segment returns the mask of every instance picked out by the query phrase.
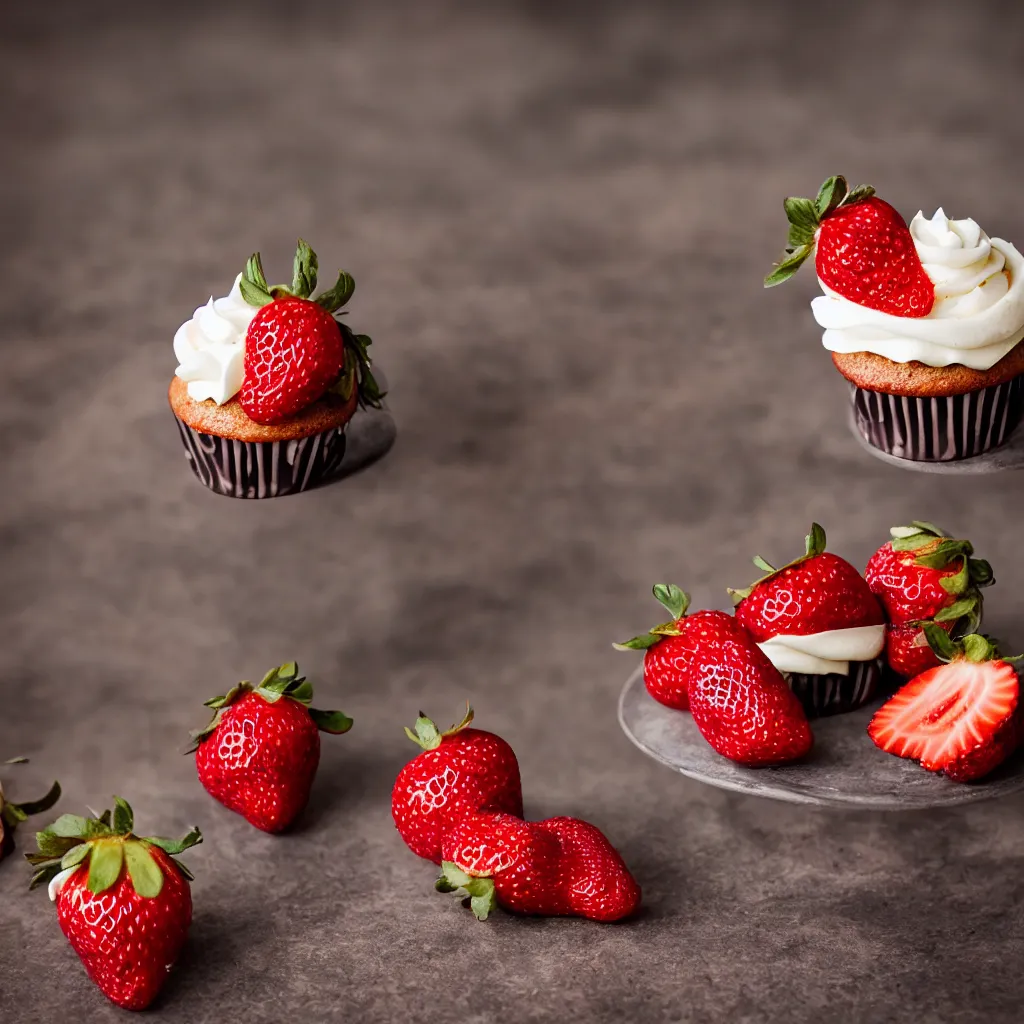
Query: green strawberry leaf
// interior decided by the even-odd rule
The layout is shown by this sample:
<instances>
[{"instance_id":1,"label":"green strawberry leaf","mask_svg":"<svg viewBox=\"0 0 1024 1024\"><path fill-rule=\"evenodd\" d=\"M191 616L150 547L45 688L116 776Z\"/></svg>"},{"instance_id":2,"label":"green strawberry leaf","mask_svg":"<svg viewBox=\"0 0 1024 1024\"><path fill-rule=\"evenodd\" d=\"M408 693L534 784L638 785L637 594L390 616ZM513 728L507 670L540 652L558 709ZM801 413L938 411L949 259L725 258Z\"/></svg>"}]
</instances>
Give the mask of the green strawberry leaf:
<instances>
[{"instance_id":1,"label":"green strawberry leaf","mask_svg":"<svg viewBox=\"0 0 1024 1024\"><path fill-rule=\"evenodd\" d=\"M780 260L764 279L764 288L770 288L782 283L792 277L813 251L813 245L805 244L786 252Z\"/></svg>"},{"instance_id":2,"label":"green strawberry leaf","mask_svg":"<svg viewBox=\"0 0 1024 1024\"><path fill-rule=\"evenodd\" d=\"M998 650L988 637L976 633L965 636L961 642L966 659L974 663L987 661L998 657Z\"/></svg>"},{"instance_id":3,"label":"green strawberry leaf","mask_svg":"<svg viewBox=\"0 0 1024 1024\"><path fill-rule=\"evenodd\" d=\"M818 225L819 219L815 204L812 200L800 197L787 197L784 201L784 208L788 219L791 225L803 229L813 238L813 234Z\"/></svg>"},{"instance_id":4,"label":"green strawberry leaf","mask_svg":"<svg viewBox=\"0 0 1024 1024\"><path fill-rule=\"evenodd\" d=\"M300 703L308 704L312 698L313 694L313 689L312 684L305 678L291 683L285 693L286 696Z\"/></svg>"},{"instance_id":5,"label":"green strawberry leaf","mask_svg":"<svg viewBox=\"0 0 1024 1024\"><path fill-rule=\"evenodd\" d=\"M354 277L342 269L333 287L316 296L313 301L329 312L333 312L345 306L354 294L355 286Z\"/></svg>"},{"instance_id":6,"label":"green strawberry leaf","mask_svg":"<svg viewBox=\"0 0 1024 1024\"><path fill-rule=\"evenodd\" d=\"M63 857L66 852L73 847L79 845L82 841L80 837L66 837L56 836L48 830L36 833L36 841L39 853L30 855L44 860Z\"/></svg>"},{"instance_id":7,"label":"green strawberry leaf","mask_svg":"<svg viewBox=\"0 0 1024 1024\"><path fill-rule=\"evenodd\" d=\"M770 574L777 572L777 568L775 567L760 555L755 555L752 560L754 565L761 570Z\"/></svg>"},{"instance_id":8,"label":"green strawberry leaf","mask_svg":"<svg viewBox=\"0 0 1024 1024\"><path fill-rule=\"evenodd\" d=\"M977 595L970 595L942 609L934 615L934 622L946 622L955 621L966 615L970 614L975 608L977 601Z\"/></svg>"},{"instance_id":9,"label":"green strawberry leaf","mask_svg":"<svg viewBox=\"0 0 1024 1024\"><path fill-rule=\"evenodd\" d=\"M848 192L848 185L846 179L841 175L834 175L827 179L821 187L814 204L818 219L821 220L838 207Z\"/></svg>"},{"instance_id":10,"label":"green strawberry leaf","mask_svg":"<svg viewBox=\"0 0 1024 1024\"><path fill-rule=\"evenodd\" d=\"M23 813L27 816L38 814L50 809L59 799L61 795L61 788L58 782L55 781L45 796L35 801L21 802L16 805L7 805L10 806L15 806Z\"/></svg>"},{"instance_id":11,"label":"green strawberry leaf","mask_svg":"<svg viewBox=\"0 0 1024 1024\"><path fill-rule=\"evenodd\" d=\"M810 532L805 539L806 555L808 558L817 556L825 552L827 543L826 535L824 529L817 523L812 523L812 527Z\"/></svg>"},{"instance_id":12,"label":"green strawberry leaf","mask_svg":"<svg viewBox=\"0 0 1024 1024\"><path fill-rule=\"evenodd\" d=\"M675 584L655 584L653 588L653 595L666 609L675 621L682 618L685 614L690 602L689 596Z\"/></svg>"},{"instance_id":13,"label":"green strawberry leaf","mask_svg":"<svg viewBox=\"0 0 1024 1024\"><path fill-rule=\"evenodd\" d=\"M154 898L160 894L164 881L164 874L144 842L133 841L123 844L124 859L133 885L138 895L144 898Z\"/></svg>"},{"instance_id":14,"label":"green strawberry leaf","mask_svg":"<svg viewBox=\"0 0 1024 1024\"><path fill-rule=\"evenodd\" d=\"M957 654L958 646L943 628L931 622L925 622L922 627L929 646L938 658L946 662L951 661Z\"/></svg>"},{"instance_id":15,"label":"green strawberry leaf","mask_svg":"<svg viewBox=\"0 0 1024 1024\"><path fill-rule=\"evenodd\" d=\"M293 276L291 288L292 293L301 298L308 298L316 286L318 269L318 260L316 254L304 240L299 237L293 263Z\"/></svg>"},{"instance_id":16,"label":"green strawberry leaf","mask_svg":"<svg viewBox=\"0 0 1024 1024\"><path fill-rule=\"evenodd\" d=\"M406 727L405 732L409 739L421 746L425 750L436 749L441 743L442 735L436 724L421 711L412 729Z\"/></svg>"},{"instance_id":17,"label":"green strawberry leaf","mask_svg":"<svg viewBox=\"0 0 1024 1024\"><path fill-rule=\"evenodd\" d=\"M331 734L342 734L350 730L354 721L341 711L325 711L310 707L309 712L311 717L319 730Z\"/></svg>"},{"instance_id":18,"label":"green strawberry leaf","mask_svg":"<svg viewBox=\"0 0 1024 1024\"><path fill-rule=\"evenodd\" d=\"M968 565L969 578L974 585L980 587L990 585L995 582L994 573L990 563L986 560L982 559L968 558Z\"/></svg>"},{"instance_id":19,"label":"green strawberry leaf","mask_svg":"<svg viewBox=\"0 0 1024 1024\"><path fill-rule=\"evenodd\" d=\"M67 851L60 861L60 866L61 870L67 870L83 862L90 853L92 849L92 845L88 843L82 843Z\"/></svg>"},{"instance_id":20,"label":"green strawberry leaf","mask_svg":"<svg viewBox=\"0 0 1024 1024\"><path fill-rule=\"evenodd\" d=\"M174 840L163 837L156 837L150 836L144 837L144 841L163 850L171 856L175 856L203 842L203 838L199 829L193 826L187 834L180 839Z\"/></svg>"},{"instance_id":21,"label":"green strawberry leaf","mask_svg":"<svg viewBox=\"0 0 1024 1024\"><path fill-rule=\"evenodd\" d=\"M247 262L239 283L240 291L244 300L250 305L261 307L274 300L262 267L260 252L252 254Z\"/></svg>"},{"instance_id":22,"label":"green strawberry leaf","mask_svg":"<svg viewBox=\"0 0 1024 1024\"><path fill-rule=\"evenodd\" d=\"M635 651L640 650L645 651L655 645L663 639L662 635L657 635L651 632L649 632L620 643L613 643L613 648L622 651Z\"/></svg>"},{"instance_id":23,"label":"green strawberry leaf","mask_svg":"<svg viewBox=\"0 0 1024 1024\"><path fill-rule=\"evenodd\" d=\"M84 817L72 814L62 814L44 831L55 836L81 838L87 834L87 822Z\"/></svg>"},{"instance_id":24,"label":"green strawberry leaf","mask_svg":"<svg viewBox=\"0 0 1024 1024\"><path fill-rule=\"evenodd\" d=\"M91 893L98 894L112 887L118 880L123 865L124 853L124 844L116 840L102 840L93 844L90 860L87 887Z\"/></svg>"},{"instance_id":25,"label":"green strawberry leaf","mask_svg":"<svg viewBox=\"0 0 1024 1024\"><path fill-rule=\"evenodd\" d=\"M114 800L115 805L113 816L113 830L116 834L123 835L127 834L131 832L134 824L133 813L131 808L126 801L115 795Z\"/></svg>"},{"instance_id":26,"label":"green strawberry leaf","mask_svg":"<svg viewBox=\"0 0 1024 1024\"><path fill-rule=\"evenodd\" d=\"M849 191L841 204L843 206L848 206L871 197L875 194L875 190L872 186L862 184Z\"/></svg>"}]
</instances>

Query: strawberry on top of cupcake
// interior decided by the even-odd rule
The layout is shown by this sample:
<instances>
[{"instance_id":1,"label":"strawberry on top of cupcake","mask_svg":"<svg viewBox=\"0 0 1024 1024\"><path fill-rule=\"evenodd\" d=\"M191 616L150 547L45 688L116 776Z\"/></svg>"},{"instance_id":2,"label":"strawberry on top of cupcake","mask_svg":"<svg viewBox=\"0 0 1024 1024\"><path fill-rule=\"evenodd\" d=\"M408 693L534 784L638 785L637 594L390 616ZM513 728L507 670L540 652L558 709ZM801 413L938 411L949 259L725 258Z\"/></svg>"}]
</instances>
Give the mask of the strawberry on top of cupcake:
<instances>
[{"instance_id":1,"label":"strawberry on top of cupcake","mask_svg":"<svg viewBox=\"0 0 1024 1024\"><path fill-rule=\"evenodd\" d=\"M812 310L837 369L858 389L854 399L859 430L869 443L899 457L939 462L974 455L1002 443L1021 418L1020 377L1024 370L1024 258L1010 242L988 236L973 219L950 219L941 208L929 219L920 211L909 224L867 184L850 190L843 176L833 176L825 182L815 199L790 197L783 203L790 223L787 249L764 281L767 288L789 279L812 254L823 295L812 300Z\"/></svg>"}]
</instances>

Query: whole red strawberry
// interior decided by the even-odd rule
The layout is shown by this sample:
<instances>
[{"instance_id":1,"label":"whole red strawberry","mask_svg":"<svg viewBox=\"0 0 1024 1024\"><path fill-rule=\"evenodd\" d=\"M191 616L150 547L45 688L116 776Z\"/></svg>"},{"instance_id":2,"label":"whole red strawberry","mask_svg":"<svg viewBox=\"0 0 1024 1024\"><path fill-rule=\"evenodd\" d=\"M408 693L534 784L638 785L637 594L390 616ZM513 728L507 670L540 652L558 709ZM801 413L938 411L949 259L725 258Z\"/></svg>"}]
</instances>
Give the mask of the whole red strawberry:
<instances>
[{"instance_id":1,"label":"whole red strawberry","mask_svg":"<svg viewBox=\"0 0 1024 1024\"><path fill-rule=\"evenodd\" d=\"M528 824L506 814L480 814L467 816L446 834L443 850L442 874L436 886L440 892L464 891L477 918L483 921L496 904L511 912L547 916L577 916L604 922L617 921L634 913L640 904L641 891L618 853L596 827L579 819L561 817Z\"/></svg>"},{"instance_id":2,"label":"whole red strawberry","mask_svg":"<svg viewBox=\"0 0 1024 1024\"><path fill-rule=\"evenodd\" d=\"M241 406L252 421L268 425L279 423L297 414L334 388L347 397L355 380L361 404L377 406L383 396L370 372L367 348L371 340L364 335L355 335L336 320L332 314L347 303L354 291L354 279L342 270L333 288L310 299L317 282L318 260L307 243L299 239L294 261L292 285L269 286L266 280L259 252L250 257L239 283L242 295L249 304L261 307L250 323L245 340L244 375L240 398Z\"/></svg>"},{"instance_id":3,"label":"whole red strawberry","mask_svg":"<svg viewBox=\"0 0 1024 1024\"><path fill-rule=\"evenodd\" d=\"M689 702L694 721L703 736L718 753L738 763L753 767L782 764L801 758L811 750L813 736L802 706L783 677L758 647L753 636L733 617L721 612L706 612L702 618L699 640L690 670Z\"/></svg>"},{"instance_id":4,"label":"whole red strawberry","mask_svg":"<svg viewBox=\"0 0 1024 1024\"><path fill-rule=\"evenodd\" d=\"M956 782L970 782L984 777L1005 760L1019 746L1024 730L1018 673L1011 663L1019 659L1003 657L987 637L973 633L956 642L936 624L926 624L923 629L941 664L922 673L903 686L873 717L868 729L872 741L884 751L919 762L926 770L942 773Z\"/></svg>"},{"instance_id":5,"label":"whole red strawberry","mask_svg":"<svg viewBox=\"0 0 1024 1024\"><path fill-rule=\"evenodd\" d=\"M869 587L882 603L891 623L888 629L887 650L890 668L908 678L939 664L921 632L923 623L933 621L956 638L977 630L981 624L983 601L980 589L994 582L993 570L987 561L973 558L973 547L970 541L953 538L939 527L923 521L915 521L909 525L891 528L892 539L881 547L869 560L865 574Z\"/></svg>"},{"instance_id":6,"label":"whole red strawberry","mask_svg":"<svg viewBox=\"0 0 1024 1024\"><path fill-rule=\"evenodd\" d=\"M446 832L468 815L483 811L500 811L521 819L523 806L519 766L512 748L497 735L468 727L473 719L473 711L469 707L463 721L443 732L421 712L413 730L406 728L406 735L423 749L398 775L392 793L392 814L399 833L410 849L419 856L439 864L442 859L442 846Z\"/></svg>"},{"instance_id":7,"label":"whole red strawberry","mask_svg":"<svg viewBox=\"0 0 1024 1024\"><path fill-rule=\"evenodd\" d=\"M871 186L862 185L850 191L843 176L833 176L824 183L816 199L790 197L783 202L790 225L788 244L782 258L765 279L765 287L775 286L790 277L814 251L815 268L822 283L849 301L899 317L923 317L931 311L935 297L935 286L925 271L905 220L893 207L876 196Z\"/></svg>"},{"instance_id":8,"label":"whole red strawberry","mask_svg":"<svg viewBox=\"0 0 1024 1024\"><path fill-rule=\"evenodd\" d=\"M646 688L654 699L665 706L679 710L688 710L688 667L694 650L690 627L701 614L687 618L687 611L690 601L689 596L674 584L656 584L653 589L654 596L671 615L671 620L625 642L613 645L617 650L644 650L643 675Z\"/></svg>"},{"instance_id":9,"label":"whole red strawberry","mask_svg":"<svg viewBox=\"0 0 1024 1024\"><path fill-rule=\"evenodd\" d=\"M907 680L941 664L929 645L923 628L924 623L916 621L886 626L885 656L890 669ZM956 626L954 622L933 623L948 633Z\"/></svg>"},{"instance_id":10,"label":"whole red strawberry","mask_svg":"<svg viewBox=\"0 0 1024 1024\"><path fill-rule=\"evenodd\" d=\"M30 816L49 810L57 801L62 793L59 783L55 781L46 795L38 800L15 803L6 798L2 783L0 783L0 861L14 850L14 837L15 829ZM26 763L28 759L19 757L0 762L0 766Z\"/></svg>"},{"instance_id":11,"label":"whole red strawberry","mask_svg":"<svg viewBox=\"0 0 1024 1024\"><path fill-rule=\"evenodd\" d=\"M227 808L238 813L258 829L274 833L286 829L306 806L320 757L319 731L337 734L349 731L353 721L340 711L322 711L308 706L313 694L312 686L293 662L271 670L255 688L248 682L241 682L224 696L212 698L205 703L216 711L208 726L192 734L198 777L207 791Z\"/></svg>"},{"instance_id":12,"label":"whole red strawberry","mask_svg":"<svg viewBox=\"0 0 1024 1024\"><path fill-rule=\"evenodd\" d=\"M191 873L174 857L203 840L197 828L180 840L135 836L132 810L125 801L115 796L115 809L92 819L66 814L36 836L39 852L26 857L36 868L31 887L48 881L51 899L56 900L59 925L91 978L112 1003L127 1009L144 1010L159 993L185 942L192 915L190 887Z\"/></svg>"},{"instance_id":13,"label":"whole red strawberry","mask_svg":"<svg viewBox=\"0 0 1024 1024\"><path fill-rule=\"evenodd\" d=\"M728 591L736 604L735 616L759 643L780 635L808 635L832 630L881 625L885 620L883 612L865 580L849 562L825 550L827 537L821 526L815 523L806 539L805 554L785 567L776 569L759 556L753 562L769 574L745 589Z\"/></svg>"}]
</instances>

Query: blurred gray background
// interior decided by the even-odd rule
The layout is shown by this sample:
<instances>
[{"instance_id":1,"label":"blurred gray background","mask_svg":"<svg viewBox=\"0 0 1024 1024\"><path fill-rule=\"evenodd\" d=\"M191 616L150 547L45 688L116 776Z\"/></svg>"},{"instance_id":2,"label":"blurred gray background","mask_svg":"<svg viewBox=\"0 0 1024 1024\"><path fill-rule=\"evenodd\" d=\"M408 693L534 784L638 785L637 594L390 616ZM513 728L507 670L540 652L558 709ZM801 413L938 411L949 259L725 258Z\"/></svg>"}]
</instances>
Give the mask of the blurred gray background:
<instances>
[{"instance_id":1,"label":"blurred gray background","mask_svg":"<svg viewBox=\"0 0 1024 1024\"><path fill-rule=\"evenodd\" d=\"M794 556L812 517L827 526L831 548L862 565L893 523L923 516L971 537L1000 577L988 600L989 629L1024 644L1024 552L1018 538L1024 474L947 479L894 470L864 454L845 428L846 395L809 313L813 274L766 293L760 280L785 241L784 194L811 194L831 172L872 183L907 216L938 206L1022 245L1024 7L1018 3L719 4L579 2L231 3L5 5L0 54L3 153L0 420L3 426L0 756L30 755L31 765L4 774L14 799L61 778L65 812L128 797L142 831L173 835L199 823L207 841L186 858L196 874L192 939L152 1018L182 1021L490 1021L957 1022L1021 1020L1023 799L912 815L826 812L729 795L681 779L634 750L615 723L616 698L635 661L609 645L658 620L650 584L672 579L709 607L752 578L751 555ZM285 274L298 233L359 281L350 319L373 337L401 434L391 456L359 476L305 496L253 503L214 497L190 476L166 402L174 331L210 294L223 295L250 252L261 248L271 277ZM528 815L573 814L595 821L622 851L644 888L645 914L626 926L497 917L483 926L432 890L433 869L406 851L390 823L389 787L413 748L401 733L420 707L447 723L466 699L520 754ZM181 750L208 697L291 657L316 681L319 706L341 706L357 720L351 735L327 739L310 808L292 836L265 837L206 797ZM27 870L15 857L0 866L0 1018L6 1023L123 1019L86 980L43 893L26 892Z\"/></svg>"}]
</instances>

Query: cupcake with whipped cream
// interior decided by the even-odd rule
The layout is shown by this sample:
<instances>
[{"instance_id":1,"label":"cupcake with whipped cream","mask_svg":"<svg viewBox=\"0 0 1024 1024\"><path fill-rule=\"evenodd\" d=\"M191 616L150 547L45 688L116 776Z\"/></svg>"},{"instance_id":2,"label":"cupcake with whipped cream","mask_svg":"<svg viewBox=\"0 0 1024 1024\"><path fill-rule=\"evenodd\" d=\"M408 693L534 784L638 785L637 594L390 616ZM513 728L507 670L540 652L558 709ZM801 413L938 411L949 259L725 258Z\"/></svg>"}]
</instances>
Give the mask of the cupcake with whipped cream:
<instances>
[{"instance_id":1,"label":"cupcake with whipped cream","mask_svg":"<svg viewBox=\"0 0 1024 1024\"><path fill-rule=\"evenodd\" d=\"M830 177L814 200L791 198L784 202L790 223L789 246L765 282L767 287L786 281L812 253L823 294L812 301L812 311L837 370L851 383L854 414L859 433L868 443L893 456L916 461L948 461L971 457L1005 443L1020 421L1024 405L1024 257L1010 242L988 236L973 219L950 219L941 208L930 218L919 212L908 225L894 208L877 197L869 185L849 190L842 176Z\"/></svg>"},{"instance_id":2,"label":"cupcake with whipped cream","mask_svg":"<svg viewBox=\"0 0 1024 1024\"><path fill-rule=\"evenodd\" d=\"M753 562L767 574L745 589L728 591L736 606L735 615L763 652L784 677L810 717L819 717L850 711L883 694L886 684L884 653L886 636L884 611L864 577L850 562L826 550L826 534L820 525L814 524L806 539L805 554L778 569L759 556Z\"/></svg>"},{"instance_id":3,"label":"cupcake with whipped cream","mask_svg":"<svg viewBox=\"0 0 1024 1024\"><path fill-rule=\"evenodd\" d=\"M338 473L346 450L346 426L359 407L379 407L383 397L369 365L369 337L356 334L335 315L347 303L355 288L352 276L342 271L333 287L315 294L318 267L316 255L300 238L295 257L291 285L268 285L258 252L252 256L226 296L210 300L175 332L174 350L178 363L168 396L190 464L199 480L216 493L243 498L274 497L307 490Z\"/></svg>"}]
</instances>

